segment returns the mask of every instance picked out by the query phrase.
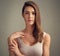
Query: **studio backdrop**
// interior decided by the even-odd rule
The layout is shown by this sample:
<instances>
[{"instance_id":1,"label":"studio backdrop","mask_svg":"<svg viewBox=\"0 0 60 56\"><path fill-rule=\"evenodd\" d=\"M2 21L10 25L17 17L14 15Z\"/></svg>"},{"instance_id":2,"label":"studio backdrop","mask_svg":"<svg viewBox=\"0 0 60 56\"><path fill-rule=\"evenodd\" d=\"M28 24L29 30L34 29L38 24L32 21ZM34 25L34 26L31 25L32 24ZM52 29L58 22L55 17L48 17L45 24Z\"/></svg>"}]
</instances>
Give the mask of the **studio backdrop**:
<instances>
[{"instance_id":1,"label":"studio backdrop","mask_svg":"<svg viewBox=\"0 0 60 56\"><path fill-rule=\"evenodd\" d=\"M22 8L22 7L25 1L28 1L26 0L0 0L0 56L9 56L8 50L7 39L10 34L14 32L22 30L25 26L23 17L22 16L22 12L21 14ZM59 45L60 39L60 17L59 19L60 15L60 10L59 6L60 8L59 4L60 4L59 0L33 0L38 6L40 10L40 12L42 24L43 31L48 32L51 36L51 42L50 55L53 56L60 56L60 43Z\"/></svg>"}]
</instances>

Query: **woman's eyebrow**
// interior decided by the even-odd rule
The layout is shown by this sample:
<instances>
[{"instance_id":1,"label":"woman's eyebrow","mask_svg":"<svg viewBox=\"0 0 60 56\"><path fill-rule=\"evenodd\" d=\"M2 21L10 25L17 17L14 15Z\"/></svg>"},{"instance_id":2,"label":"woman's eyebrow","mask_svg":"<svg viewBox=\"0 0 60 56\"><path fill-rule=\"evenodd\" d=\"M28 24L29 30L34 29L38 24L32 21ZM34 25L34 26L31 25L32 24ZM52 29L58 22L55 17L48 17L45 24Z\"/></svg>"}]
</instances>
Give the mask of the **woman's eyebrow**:
<instances>
[{"instance_id":1,"label":"woman's eyebrow","mask_svg":"<svg viewBox=\"0 0 60 56\"><path fill-rule=\"evenodd\" d=\"M28 12L30 11L26 11L24 12Z\"/></svg>"}]
</instances>

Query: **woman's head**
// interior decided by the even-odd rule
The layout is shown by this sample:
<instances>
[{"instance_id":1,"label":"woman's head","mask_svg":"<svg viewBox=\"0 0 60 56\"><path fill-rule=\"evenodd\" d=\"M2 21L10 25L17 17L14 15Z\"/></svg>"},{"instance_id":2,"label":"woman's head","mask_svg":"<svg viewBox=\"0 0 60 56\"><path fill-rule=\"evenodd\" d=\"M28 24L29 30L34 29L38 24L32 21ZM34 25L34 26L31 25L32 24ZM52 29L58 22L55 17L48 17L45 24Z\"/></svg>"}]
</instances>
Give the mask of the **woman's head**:
<instances>
[{"instance_id":1,"label":"woman's head","mask_svg":"<svg viewBox=\"0 0 60 56\"><path fill-rule=\"evenodd\" d=\"M35 18L35 11L33 7L29 6L27 6L24 10L23 15L24 19L26 23L26 24L30 25L30 26L34 24Z\"/></svg>"},{"instance_id":2,"label":"woman's head","mask_svg":"<svg viewBox=\"0 0 60 56\"><path fill-rule=\"evenodd\" d=\"M25 3L22 9L22 14L25 19L25 22L30 24L31 25L35 26L34 27L33 31L33 35L37 41L41 41L42 40L41 36L44 34L42 34L41 25L40 12L38 6L32 1L29 1L25 2Z\"/></svg>"},{"instance_id":3,"label":"woman's head","mask_svg":"<svg viewBox=\"0 0 60 56\"><path fill-rule=\"evenodd\" d=\"M34 6L33 7L34 3L33 5L32 1L29 1L25 2L25 3L22 10L22 14L25 20L26 24L33 25L35 21L36 16L36 12Z\"/></svg>"}]
</instances>

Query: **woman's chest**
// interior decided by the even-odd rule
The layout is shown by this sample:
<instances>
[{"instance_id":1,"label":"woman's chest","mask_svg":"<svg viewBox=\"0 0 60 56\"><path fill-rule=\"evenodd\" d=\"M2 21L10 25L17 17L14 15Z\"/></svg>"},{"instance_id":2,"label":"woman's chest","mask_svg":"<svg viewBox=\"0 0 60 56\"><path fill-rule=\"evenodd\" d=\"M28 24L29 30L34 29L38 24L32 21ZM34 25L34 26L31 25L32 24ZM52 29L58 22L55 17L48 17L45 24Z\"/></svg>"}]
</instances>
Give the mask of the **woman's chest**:
<instances>
[{"instance_id":1,"label":"woman's chest","mask_svg":"<svg viewBox=\"0 0 60 56\"><path fill-rule=\"evenodd\" d=\"M27 56L41 56L43 52L43 44L38 42L32 46L27 45L22 42L22 44L20 41L20 51Z\"/></svg>"}]
</instances>

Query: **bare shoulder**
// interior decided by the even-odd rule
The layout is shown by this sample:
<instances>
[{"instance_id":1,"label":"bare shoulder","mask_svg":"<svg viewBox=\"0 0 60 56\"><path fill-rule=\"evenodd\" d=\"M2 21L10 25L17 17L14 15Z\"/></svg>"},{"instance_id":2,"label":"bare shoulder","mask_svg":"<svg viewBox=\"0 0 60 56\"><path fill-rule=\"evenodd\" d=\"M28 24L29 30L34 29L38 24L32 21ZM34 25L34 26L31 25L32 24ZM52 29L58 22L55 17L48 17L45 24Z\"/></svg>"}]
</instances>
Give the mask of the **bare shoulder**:
<instances>
[{"instance_id":1,"label":"bare shoulder","mask_svg":"<svg viewBox=\"0 0 60 56\"><path fill-rule=\"evenodd\" d=\"M44 39L46 40L50 40L51 38L50 34L46 33L45 31L44 33Z\"/></svg>"},{"instance_id":2,"label":"bare shoulder","mask_svg":"<svg viewBox=\"0 0 60 56\"><path fill-rule=\"evenodd\" d=\"M17 38L21 36L22 34L23 36L23 32L21 31L19 32L15 32L11 34L8 38L8 41L12 41L12 40Z\"/></svg>"},{"instance_id":3,"label":"bare shoulder","mask_svg":"<svg viewBox=\"0 0 60 56\"><path fill-rule=\"evenodd\" d=\"M49 34L45 32L44 35L44 43L49 45L51 41L51 37L50 34Z\"/></svg>"}]
</instances>

